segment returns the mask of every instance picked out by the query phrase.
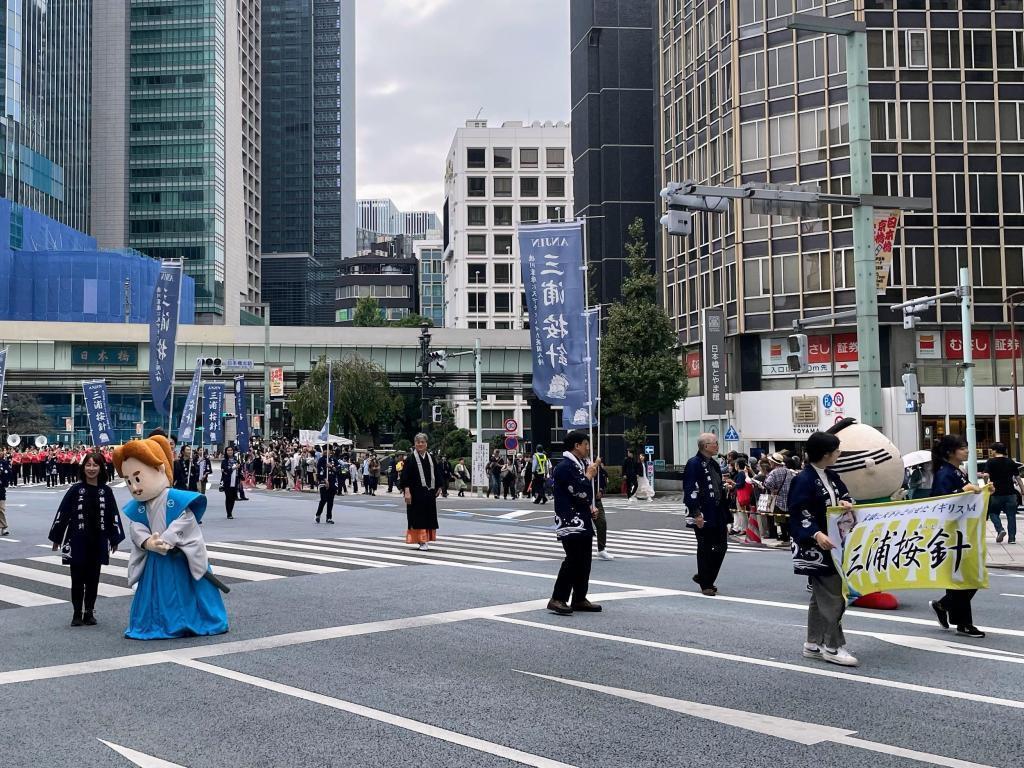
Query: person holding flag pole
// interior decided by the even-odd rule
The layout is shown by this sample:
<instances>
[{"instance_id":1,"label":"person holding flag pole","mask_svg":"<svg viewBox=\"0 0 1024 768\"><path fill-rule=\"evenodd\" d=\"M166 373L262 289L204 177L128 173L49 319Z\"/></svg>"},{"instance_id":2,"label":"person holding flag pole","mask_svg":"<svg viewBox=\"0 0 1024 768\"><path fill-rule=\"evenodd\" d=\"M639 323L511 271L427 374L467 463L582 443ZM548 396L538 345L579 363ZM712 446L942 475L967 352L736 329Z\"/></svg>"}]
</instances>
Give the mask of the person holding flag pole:
<instances>
[{"instance_id":1,"label":"person holding flag pole","mask_svg":"<svg viewBox=\"0 0 1024 768\"><path fill-rule=\"evenodd\" d=\"M333 406L333 383L331 362L328 358L327 363L328 395L327 400L327 416L318 438L324 445L324 449L316 464L316 472L320 498L315 517L315 523L319 524L323 512L326 507L326 524L333 524L333 514L334 498L338 491L338 479L335 462L330 450L330 434Z\"/></svg>"}]
</instances>

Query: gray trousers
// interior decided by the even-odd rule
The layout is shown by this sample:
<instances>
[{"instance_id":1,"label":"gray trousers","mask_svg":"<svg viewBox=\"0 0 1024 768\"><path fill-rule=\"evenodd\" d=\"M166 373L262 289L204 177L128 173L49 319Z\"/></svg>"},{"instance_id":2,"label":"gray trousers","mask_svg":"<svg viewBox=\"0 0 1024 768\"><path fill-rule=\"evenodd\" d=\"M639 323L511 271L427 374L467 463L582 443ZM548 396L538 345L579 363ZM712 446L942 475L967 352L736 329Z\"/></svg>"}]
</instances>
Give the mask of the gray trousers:
<instances>
[{"instance_id":1,"label":"gray trousers","mask_svg":"<svg viewBox=\"0 0 1024 768\"><path fill-rule=\"evenodd\" d=\"M6 500L0 500L0 529L5 529L8 527L5 512L6 504Z\"/></svg>"},{"instance_id":2,"label":"gray trousers","mask_svg":"<svg viewBox=\"0 0 1024 768\"><path fill-rule=\"evenodd\" d=\"M845 645L845 637L840 623L847 604L842 593L842 579L837 573L814 575L808 577L812 588L809 606L807 630L807 642L816 645L824 645L834 649Z\"/></svg>"}]
</instances>

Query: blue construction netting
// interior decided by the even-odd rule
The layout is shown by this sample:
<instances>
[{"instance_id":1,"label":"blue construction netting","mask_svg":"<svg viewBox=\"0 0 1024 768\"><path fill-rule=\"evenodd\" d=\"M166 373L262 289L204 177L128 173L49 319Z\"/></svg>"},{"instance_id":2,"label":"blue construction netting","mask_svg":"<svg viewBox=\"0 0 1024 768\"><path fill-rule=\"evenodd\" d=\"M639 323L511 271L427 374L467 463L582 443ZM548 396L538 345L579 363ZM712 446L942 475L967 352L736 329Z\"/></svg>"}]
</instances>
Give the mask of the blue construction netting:
<instances>
[{"instance_id":1,"label":"blue construction netting","mask_svg":"<svg viewBox=\"0 0 1024 768\"><path fill-rule=\"evenodd\" d=\"M31 210L18 207L13 210L10 202L0 198L0 320L22 321L93 322L124 323L127 302L130 323L147 323L150 318L152 297L161 266L160 262L133 251L101 251L95 249L95 240ZM193 278L185 277L182 282L179 323L190 324L194 321L195 285ZM12 223L24 247L20 249L10 247ZM129 288L130 301L125 301L126 280Z\"/></svg>"}]
</instances>

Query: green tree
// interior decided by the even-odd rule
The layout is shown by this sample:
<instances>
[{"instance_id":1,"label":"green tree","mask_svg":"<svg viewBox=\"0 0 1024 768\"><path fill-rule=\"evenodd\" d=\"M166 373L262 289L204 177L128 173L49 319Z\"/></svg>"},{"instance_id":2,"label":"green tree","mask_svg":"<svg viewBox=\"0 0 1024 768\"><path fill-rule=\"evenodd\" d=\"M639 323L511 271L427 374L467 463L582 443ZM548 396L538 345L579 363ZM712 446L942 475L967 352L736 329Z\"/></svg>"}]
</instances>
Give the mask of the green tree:
<instances>
[{"instance_id":1,"label":"green tree","mask_svg":"<svg viewBox=\"0 0 1024 768\"><path fill-rule=\"evenodd\" d=\"M370 433L376 441L382 425L392 424L402 405L401 398L392 391L385 373L377 364L358 356L353 356L344 360L332 362L331 368L334 390L334 410L332 416L332 428L350 436L359 433ZM293 421L300 429L320 429L326 416L327 402L327 367L325 359L321 358L317 365L296 393L292 407Z\"/></svg>"},{"instance_id":2,"label":"green tree","mask_svg":"<svg viewBox=\"0 0 1024 768\"><path fill-rule=\"evenodd\" d=\"M495 434L490 440L489 446L492 453L497 450L505 450L505 437L501 434Z\"/></svg>"},{"instance_id":3,"label":"green tree","mask_svg":"<svg viewBox=\"0 0 1024 768\"><path fill-rule=\"evenodd\" d=\"M378 300L369 296L358 299L353 318L353 326L358 327L376 327L383 326L385 323Z\"/></svg>"},{"instance_id":4,"label":"green tree","mask_svg":"<svg viewBox=\"0 0 1024 768\"><path fill-rule=\"evenodd\" d=\"M5 399L5 407L9 410L8 432L23 435L32 435L49 433L54 430L52 422L40 404L38 396L31 393L9 392Z\"/></svg>"},{"instance_id":5,"label":"green tree","mask_svg":"<svg viewBox=\"0 0 1024 768\"><path fill-rule=\"evenodd\" d=\"M669 409L687 396L687 380L677 335L665 310L658 304L657 283L647 259L647 241L642 220L638 218L628 227L627 259L630 275L622 283L622 300L611 307L606 331L602 336L602 361L601 402L603 414L627 416L636 424L625 433L627 443L637 449L646 437L645 424L648 418Z\"/></svg>"},{"instance_id":6,"label":"green tree","mask_svg":"<svg viewBox=\"0 0 1024 768\"><path fill-rule=\"evenodd\" d=\"M389 324L395 327L414 328L418 328L425 323L431 327L435 326L433 320L417 313L413 313Z\"/></svg>"},{"instance_id":7,"label":"green tree","mask_svg":"<svg viewBox=\"0 0 1024 768\"><path fill-rule=\"evenodd\" d=\"M399 438L394 443L394 451L402 453L408 453L412 448L412 444L410 440L405 438Z\"/></svg>"},{"instance_id":8,"label":"green tree","mask_svg":"<svg viewBox=\"0 0 1024 768\"><path fill-rule=\"evenodd\" d=\"M473 438L472 434L469 430L456 428L448 432L442 440L440 446L442 454L454 463L460 458L470 459L472 452L472 446Z\"/></svg>"}]
</instances>

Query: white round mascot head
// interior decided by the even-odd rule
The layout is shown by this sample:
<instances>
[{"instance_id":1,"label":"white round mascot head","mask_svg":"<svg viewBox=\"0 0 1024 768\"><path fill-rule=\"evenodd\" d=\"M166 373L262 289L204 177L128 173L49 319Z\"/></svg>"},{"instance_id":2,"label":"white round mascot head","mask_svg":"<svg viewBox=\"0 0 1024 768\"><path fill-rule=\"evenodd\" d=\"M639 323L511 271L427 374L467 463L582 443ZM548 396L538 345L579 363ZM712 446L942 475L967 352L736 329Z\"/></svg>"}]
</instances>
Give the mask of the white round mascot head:
<instances>
[{"instance_id":1,"label":"white round mascot head","mask_svg":"<svg viewBox=\"0 0 1024 768\"><path fill-rule=\"evenodd\" d=\"M832 468L839 473L854 499L860 502L887 500L901 487L904 477L904 469L901 455L895 445L879 431L868 425L857 423L855 419L845 418L826 431L837 436L840 442L841 458Z\"/></svg>"}]
</instances>

